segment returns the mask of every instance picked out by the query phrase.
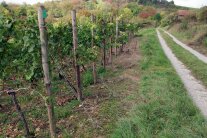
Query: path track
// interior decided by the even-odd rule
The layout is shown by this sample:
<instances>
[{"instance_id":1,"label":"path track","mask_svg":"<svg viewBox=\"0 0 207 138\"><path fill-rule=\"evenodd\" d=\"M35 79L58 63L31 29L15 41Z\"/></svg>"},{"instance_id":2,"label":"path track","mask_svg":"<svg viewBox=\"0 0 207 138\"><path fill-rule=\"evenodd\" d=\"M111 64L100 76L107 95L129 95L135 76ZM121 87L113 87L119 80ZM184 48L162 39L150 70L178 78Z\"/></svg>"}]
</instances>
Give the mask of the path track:
<instances>
[{"instance_id":1,"label":"path track","mask_svg":"<svg viewBox=\"0 0 207 138\"><path fill-rule=\"evenodd\" d=\"M182 47L190 52L194 55L199 59L205 63L207 64L207 57L204 55L198 52L190 47L183 43L171 34L168 32L162 29L165 33L169 35L173 40L173 41Z\"/></svg>"},{"instance_id":2,"label":"path track","mask_svg":"<svg viewBox=\"0 0 207 138\"><path fill-rule=\"evenodd\" d=\"M201 82L193 77L190 71L190 70L187 69L181 61L179 61L168 46L164 39L162 37L159 31L157 29L157 34L161 45L164 51L164 52L172 64L178 74L183 82L188 92L197 106L201 111L203 114L206 119L207 117L207 89L203 86Z\"/></svg>"}]
</instances>

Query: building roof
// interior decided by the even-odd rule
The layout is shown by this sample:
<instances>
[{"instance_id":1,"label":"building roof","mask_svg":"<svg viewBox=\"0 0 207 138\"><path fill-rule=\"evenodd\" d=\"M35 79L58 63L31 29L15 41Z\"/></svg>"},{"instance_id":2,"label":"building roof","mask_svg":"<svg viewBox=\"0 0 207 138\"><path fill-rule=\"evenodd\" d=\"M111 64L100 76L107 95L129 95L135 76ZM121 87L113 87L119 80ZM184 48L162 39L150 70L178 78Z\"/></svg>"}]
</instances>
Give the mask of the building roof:
<instances>
[{"instance_id":1,"label":"building roof","mask_svg":"<svg viewBox=\"0 0 207 138\"><path fill-rule=\"evenodd\" d=\"M179 15L177 16L188 16L190 13L190 11L186 10L178 10L177 14Z\"/></svg>"}]
</instances>

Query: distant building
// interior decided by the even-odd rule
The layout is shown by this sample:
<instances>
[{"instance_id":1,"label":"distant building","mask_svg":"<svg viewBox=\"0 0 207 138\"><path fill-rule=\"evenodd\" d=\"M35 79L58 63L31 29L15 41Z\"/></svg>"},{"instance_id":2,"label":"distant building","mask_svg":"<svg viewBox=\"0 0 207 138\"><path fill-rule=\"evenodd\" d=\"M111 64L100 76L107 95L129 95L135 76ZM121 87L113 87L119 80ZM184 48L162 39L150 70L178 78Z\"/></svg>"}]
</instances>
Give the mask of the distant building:
<instances>
[{"instance_id":1,"label":"distant building","mask_svg":"<svg viewBox=\"0 0 207 138\"><path fill-rule=\"evenodd\" d=\"M192 13L190 11L186 10L179 10L178 9L177 14L178 19L182 19L190 15Z\"/></svg>"}]
</instances>

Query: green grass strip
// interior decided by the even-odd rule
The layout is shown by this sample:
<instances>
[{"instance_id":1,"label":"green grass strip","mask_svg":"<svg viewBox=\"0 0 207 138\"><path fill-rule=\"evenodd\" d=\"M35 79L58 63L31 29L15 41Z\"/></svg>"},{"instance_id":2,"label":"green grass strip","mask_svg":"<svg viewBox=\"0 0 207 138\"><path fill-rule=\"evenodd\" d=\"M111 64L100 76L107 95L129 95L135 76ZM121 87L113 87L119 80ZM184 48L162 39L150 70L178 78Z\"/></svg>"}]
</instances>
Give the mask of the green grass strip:
<instances>
[{"instance_id":1,"label":"green grass strip","mask_svg":"<svg viewBox=\"0 0 207 138\"><path fill-rule=\"evenodd\" d=\"M207 137L207 127L206 122L200 111L196 108L191 99L188 95L181 80L175 71L167 58L164 53L159 43L158 39L156 35L155 29L147 29L140 32L144 35L140 41L140 48L142 56L142 60L140 64L140 70L142 75L140 80L139 87L139 92L136 93L141 97L139 103L140 104L135 105L132 111L124 118L120 119L111 137L114 138L135 138L144 137L149 138L153 137L160 138L160 137L167 138L176 138L174 137L184 138Z\"/></svg>"},{"instance_id":2,"label":"green grass strip","mask_svg":"<svg viewBox=\"0 0 207 138\"><path fill-rule=\"evenodd\" d=\"M200 60L195 56L188 51L177 44L173 41L174 40L162 31L160 31L163 37L166 41L168 45L172 50L173 52L179 60L185 64L191 71L193 75L196 79L201 80L206 87L207 87L207 64L206 64Z\"/></svg>"}]
</instances>

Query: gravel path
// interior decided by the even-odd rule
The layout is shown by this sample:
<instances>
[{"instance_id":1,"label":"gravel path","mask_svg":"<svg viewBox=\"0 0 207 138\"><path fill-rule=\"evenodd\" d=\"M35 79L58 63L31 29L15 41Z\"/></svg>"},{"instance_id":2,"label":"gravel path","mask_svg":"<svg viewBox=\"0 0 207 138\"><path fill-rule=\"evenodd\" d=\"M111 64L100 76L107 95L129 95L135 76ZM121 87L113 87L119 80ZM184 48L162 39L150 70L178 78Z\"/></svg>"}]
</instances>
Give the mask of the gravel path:
<instances>
[{"instance_id":1,"label":"gravel path","mask_svg":"<svg viewBox=\"0 0 207 138\"><path fill-rule=\"evenodd\" d=\"M157 34L161 45L164 51L164 52L168 58L178 74L182 80L188 92L192 98L194 102L201 111L205 117L206 119L207 117L207 89L202 85L200 81L194 78L191 73L190 70L187 69L182 62L178 60L166 43L164 39L162 37L159 31L157 29Z\"/></svg>"},{"instance_id":2,"label":"gravel path","mask_svg":"<svg viewBox=\"0 0 207 138\"><path fill-rule=\"evenodd\" d=\"M173 41L182 47L190 52L194 55L199 59L205 63L207 64L207 57L204 55L198 52L185 44L178 40L178 39L168 32L162 29L165 33L169 35L173 40Z\"/></svg>"}]
</instances>

